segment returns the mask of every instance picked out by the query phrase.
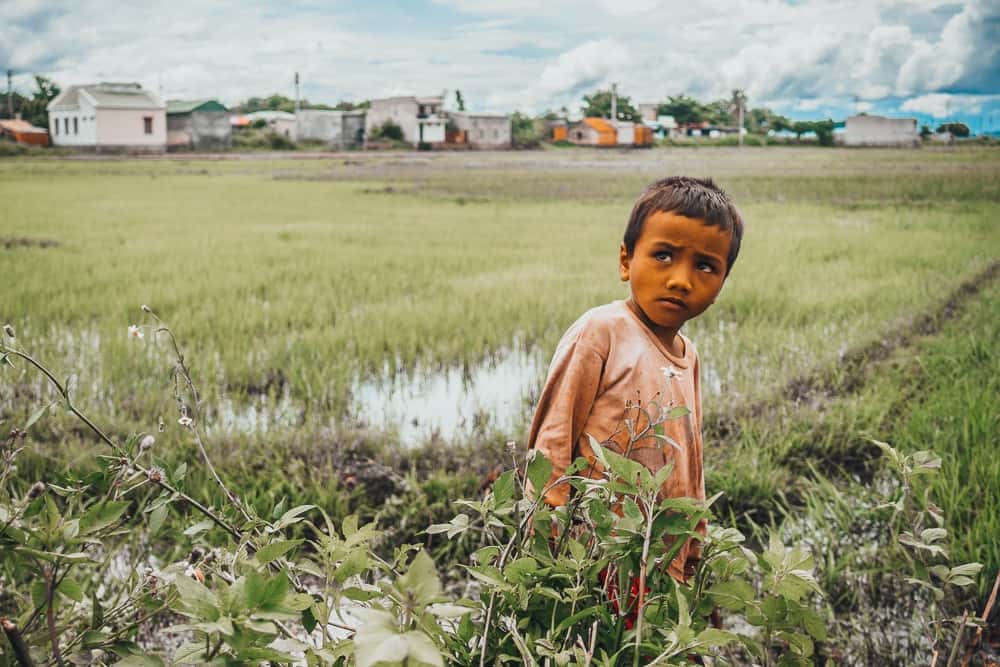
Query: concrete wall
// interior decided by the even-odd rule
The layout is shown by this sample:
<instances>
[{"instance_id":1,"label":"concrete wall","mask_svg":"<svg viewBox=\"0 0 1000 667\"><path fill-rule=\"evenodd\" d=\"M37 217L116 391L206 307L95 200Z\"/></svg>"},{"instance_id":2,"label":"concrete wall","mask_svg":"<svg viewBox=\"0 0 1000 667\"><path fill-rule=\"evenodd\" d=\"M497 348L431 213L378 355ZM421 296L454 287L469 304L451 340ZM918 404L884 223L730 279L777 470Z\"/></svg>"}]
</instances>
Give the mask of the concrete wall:
<instances>
[{"instance_id":1,"label":"concrete wall","mask_svg":"<svg viewBox=\"0 0 1000 667\"><path fill-rule=\"evenodd\" d=\"M512 139L510 119L506 116L497 114L474 114L462 112L449 112L448 116L457 129L465 131L468 145L473 148L487 149L510 148Z\"/></svg>"},{"instance_id":2,"label":"concrete wall","mask_svg":"<svg viewBox=\"0 0 1000 667\"><path fill-rule=\"evenodd\" d=\"M196 111L190 113L166 115L168 149L179 149L210 150L230 147L232 132L230 121L230 111Z\"/></svg>"},{"instance_id":3,"label":"concrete wall","mask_svg":"<svg viewBox=\"0 0 1000 667\"><path fill-rule=\"evenodd\" d=\"M298 140L321 141L328 144L340 144L342 140L343 124L343 112L322 110L300 110L296 115L297 126L296 135Z\"/></svg>"},{"instance_id":4,"label":"concrete wall","mask_svg":"<svg viewBox=\"0 0 1000 667\"><path fill-rule=\"evenodd\" d=\"M166 115L164 109L98 109L97 114L97 149L163 151L166 147ZM148 135L145 131L144 118L152 118L152 130Z\"/></svg>"},{"instance_id":5,"label":"concrete wall","mask_svg":"<svg viewBox=\"0 0 1000 667\"><path fill-rule=\"evenodd\" d=\"M631 146L634 142L635 139L634 124L630 122L620 121L610 121L610 124L617 130L617 144L620 145Z\"/></svg>"},{"instance_id":6,"label":"concrete wall","mask_svg":"<svg viewBox=\"0 0 1000 667\"><path fill-rule=\"evenodd\" d=\"M53 111L49 113L49 132L53 146L82 147L92 147L96 145L97 139L97 126L95 109L81 95L79 99L79 108L72 110Z\"/></svg>"},{"instance_id":7,"label":"concrete wall","mask_svg":"<svg viewBox=\"0 0 1000 667\"><path fill-rule=\"evenodd\" d=\"M918 146L920 142L916 119L889 118L877 116L852 116L846 120L845 145L850 146L913 147Z\"/></svg>"},{"instance_id":8,"label":"concrete wall","mask_svg":"<svg viewBox=\"0 0 1000 667\"><path fill-rule=\"evenodd\" d=\"M342 148L359 148L363 146L366 122L366 112L362 111L355 111L351 112L345 112L343 116Z\"/></svg>"},{"instance_id":9,"label":"concrete wall","mask_svg":"<svg viewBox=\"0 0 1000 667\"><path fill-rule=\"evenodd\" d=\"M413 144L419 142L419 131L417 121L418 106L415 99L411 97L404 98L391 98L371 101L371 105L366 114L365 125L366 135L371 136L374 129L381 126L388 120L401 127L405 140Z\"/></svg>"}]
</instances>

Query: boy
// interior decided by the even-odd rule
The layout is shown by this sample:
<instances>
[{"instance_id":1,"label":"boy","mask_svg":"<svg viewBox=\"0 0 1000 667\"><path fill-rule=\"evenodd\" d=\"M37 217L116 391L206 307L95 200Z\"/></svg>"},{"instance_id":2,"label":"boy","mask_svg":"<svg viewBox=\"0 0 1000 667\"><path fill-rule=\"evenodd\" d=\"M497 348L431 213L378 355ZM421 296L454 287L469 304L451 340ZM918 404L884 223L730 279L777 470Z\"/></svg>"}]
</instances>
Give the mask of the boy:
<instances>
[{"instance_id":1,"label":"boy","mask_svg":"<svg viewBox=\"0 0 1000 667\"><path fill-rule=\"evenodd\" d=\"M687 416L663 423L664 431L678 446L661 446L653 441L634 443L630 456L654 472L671 462L675 468L661 490L664 497L705 498L702 455L699 361L692 343L679 331L685 322L701 314L715 301L739 253L744 221L730 198L711 181L675 176L652 183L634 204L619 252L619 278L630 285L631 297L589 310L568 329L556 349L530 430L529 447L537 448L553 463L553 483L578 455L596 461L587 434L602 442L612 438L623 453L630 439L622 424L628 405L644 404L654 398L662 404L686 405L691 411ZM667 570L680 583L692 574L700 554L700 544L690 539ZM551 506L565 505L571 489L566 483L552 488L545 498Z\"/></svg>"}]
</instances>

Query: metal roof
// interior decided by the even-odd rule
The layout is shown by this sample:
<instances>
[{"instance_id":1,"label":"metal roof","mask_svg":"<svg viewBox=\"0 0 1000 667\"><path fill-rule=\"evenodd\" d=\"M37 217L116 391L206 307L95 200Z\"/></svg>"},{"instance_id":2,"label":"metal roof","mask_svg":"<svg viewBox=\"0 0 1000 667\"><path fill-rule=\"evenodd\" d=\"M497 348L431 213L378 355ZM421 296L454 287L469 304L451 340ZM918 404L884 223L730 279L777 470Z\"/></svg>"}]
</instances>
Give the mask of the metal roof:
<instances>
[{"instance_id":1,"label":"metal roof","mask_svg":"<svg viewBox=\"0 0 1000 667\"><path fill-rule=\"evenodd\" d=\"M85 96L95 108L128 109L162 109L166 106L152 93L143 89L139 83L103 83L68 87L47 105L48 110L70 110L79 108L79 95Z\"/></svg>"},{"instance_id":2,"label":"metal roof","mask_svg":"<svg viewBox=\"0 0 1000 667\"><path fill-rule=\"evenodd\" d=\"M196 111L212 111L229 112L228 108L212 98L208 100L197 100L193 101L175 100L167 100L167 114L179 114L190 113Z\"/></svg>"}]
</instances>

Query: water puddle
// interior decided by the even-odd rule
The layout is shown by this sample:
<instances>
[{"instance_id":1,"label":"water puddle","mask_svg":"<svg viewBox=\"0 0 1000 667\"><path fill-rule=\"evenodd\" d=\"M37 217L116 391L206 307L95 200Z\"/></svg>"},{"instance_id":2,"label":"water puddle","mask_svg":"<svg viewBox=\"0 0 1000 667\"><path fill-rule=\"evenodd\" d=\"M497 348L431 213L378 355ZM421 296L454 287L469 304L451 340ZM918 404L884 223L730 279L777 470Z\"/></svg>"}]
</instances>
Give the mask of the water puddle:
<instances>
[{"instance_id":1,"label":"water puddle","mask_svg":"<svg viewBox=\"0 0 1000 667\"><path fill-rule=\"evenodd\" d=\"M499 430L514 435L513 431L524 424L543 381L549 358L522 344L515 344L477 363L446 368L419 365L412 369L392 375L386 370L380 378L356 383L352 391L352 418L388 430L397 430L401 444L412 446L432 438L454 441L462 437L491 430Z\"/></svg>"}]
</instances>

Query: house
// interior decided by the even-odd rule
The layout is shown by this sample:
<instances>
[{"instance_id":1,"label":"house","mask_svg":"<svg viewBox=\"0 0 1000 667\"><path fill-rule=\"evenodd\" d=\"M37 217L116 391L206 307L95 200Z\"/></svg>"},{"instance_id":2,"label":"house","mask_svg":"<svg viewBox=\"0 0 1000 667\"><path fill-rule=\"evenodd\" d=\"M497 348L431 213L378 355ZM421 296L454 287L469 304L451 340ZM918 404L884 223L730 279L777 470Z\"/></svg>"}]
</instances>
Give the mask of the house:
<instances>
[{"instance_id":1,"label":"house","mask_svg":"<svg viewBox=\"0 0 1000 667\"><path fill-rule=\"evenodd\" d=\"M617 133L615 128L608 120L601 118L585 118L580 121L570 124L568 132L567 140L574 144L590 146L617 146Z\"/></svg>"},{"instance_id":2,"label":"house","mask_svg":"<svg viewBox=\"0 0 1000 667\"><path fill-rule=\"evenodd\" d=\"M914 147L919 146L921 142L918 130L917 120L913 118L891 118L869 115L858 115L848 117L846 121L846 130L844 142L846 146L897 147Z\"/></svg>"},{"instance_id":3,"label":"house","mask_svg":"<svg viewBox=\"0 0 1000 667\"><path fill-rule=\"evenodd\" d=\"M296 116L296 136L299 141L316 141L321 142L334 149L359 148L364 144L365 110L351 111L325 110L300 110Z\"/></svg>"},{"instance_id":4,"label":"house","mask_svg":"<svg viewBox=\"0 0 1000 667\"><path fill-rule=\"evenodd\" d=\"M102 152L163 152L166 148L166 105L153 93L145 90L137 83L100 83L67 87L48 104L50 137L53 145Z\"/></svg>"},{"instance_id":5,"label":"house","mask_svg":"<svg viewBox=\"0 0 1000 667\"><path fill-rule=\"evenodd\" d=\"M545 136L555 143L568 141L568 122L564 119L552 119L544 121Z\"/></svg>"},{"instance_id":6,"label":"house","mask_svg":"<svg viewBox=\"0 0 1000 667\"><path fill-rule=\"evenodd\" d=\"M232 129L230 122L230 112L225 106L215 100L186 101L168 100L166 114L167 128L167 150L207 150L231 147Z\"/></svg>"},{"instance_id":7,"label":"house","mask_svg":"<svg viewBox=\"0 0 1000 667\"><path fill-rule=\"evenodd\" d=\"M659 114L658 112L659 108L659 103L638 103L638 110L643 122L648 123L654 123L658 120Z\"/></svg>"},{"instance_id":8,"label":"house","mask_svg":"<svg viewBox=\"0 0 1000 667\"><path fill-rule=\"evenodd\" d=\"M49 146L49 135L46 129L34 126L30 123L19 118L11 120L0 120L0 140L9 141L24 145Z\"/></svg>"},{"instance_id":9,"label":"house","mask_svg":"<svg viewBox=\"0 0 1000 667\"><path fill-rule=\"evenodd\" d=\"M444 100L443 96L416 97L412 96L402 96L389 98L371 100L365 121L365 133L370 137L375 130L390 122L401 128L404 140L415 146L423 144L443 144L446 139L446 129L447 119L442 110Z\"/></svg>"},{"instance_id":10,"label":"house","mask_svg":"<svg viewBox=\"0 0 1000 667\"><path fill-rule=\"evenodd\" d=\"M512 144L511 119L506 114L488 113L448 112L449 125L453 125L455 129L465 144L474 149L499 149L510 148Z\"/></svg>"},{"instance_id":11,"label":"house","mask_svg":"<svg viewBox=\"0 0 1000 667\"><path fill-rule=\"evenodd\" d=\"M635 132L635 124L628 121L621 121L609 120L608 122L616 129L616 143L620 146L632 146L634 142Z\"/></svg>"},{"instance_id":12,"label":"house","mask_svg":"<svg viewBox=\"0 0 1000 667\"><path fill-rule=\"evenodd\" d=\"M296 140L296 132L297 126L295 114L278 110L261 110L243 115L251 127L258 125L260 120L272 132L283 135L292 140Z\"/></svg>"},{"instance_id":13,"label":"house","mask_svg":"<svg viewBox=\"0 0 1000 667\"><path fill-rule=\"evenodd\" d=\"M634 133L633 146L638 147L650 147L653 145L654 129L644 124L636 123L634 129Z\"/></svg>"}]
</instances>

